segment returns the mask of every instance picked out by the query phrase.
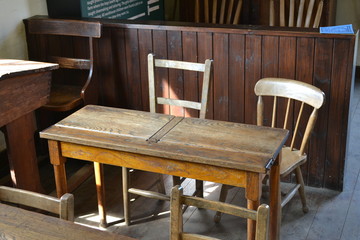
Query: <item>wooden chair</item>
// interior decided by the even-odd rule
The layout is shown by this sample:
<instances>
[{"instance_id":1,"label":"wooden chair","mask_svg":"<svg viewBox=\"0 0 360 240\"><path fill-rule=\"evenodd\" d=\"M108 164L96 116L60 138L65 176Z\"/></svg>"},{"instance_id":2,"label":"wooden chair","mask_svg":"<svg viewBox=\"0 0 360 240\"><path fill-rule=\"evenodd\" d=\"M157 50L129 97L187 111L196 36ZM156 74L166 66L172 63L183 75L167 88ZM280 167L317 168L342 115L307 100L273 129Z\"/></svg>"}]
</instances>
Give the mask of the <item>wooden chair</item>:
<instances>
[{"instance_id":1,"label":"wooden chair","mask_svg":"<svg viewBox=\"0 0 360 240\"><path fill-rule=\"evenodd\" d=\"M195 22L197 23L202 22L206 23L233 24L239 24L242 5L243 0L235 0L237 1L232 0L226 1L228 0L221 0L219 4L221 5L219 10L218 0L212 0L212 4L207 0L199 1L201 0L195 0ZM211 11L210 8L210 3L211 5ZM236 8L234 8L235 6L236 4Z\"/></svg>"},{"instance_id":2,"label":"wooden chair","mask_svg":"<svg viewBox=\"0 0 360 240\"><path fill-rule=\"evenodd\" d=\"M258 97L257 108L257 125L264 126L264 119L269 120L271 127L280 127L289 130L292 134L289 146L284 146L282 150L282 159L280 167L280 178L287 177L290 173L295 173L296 181L295 186L284 195L281 204L281 208L290 201L298 190L300 195L304 213L308 212L304 188L304 183L301 171L301 165L307 161L306 148L308 143L317 118L319 108L323 105L325 99L325 95L321 90L316 87L306 83L294 80L278 78L265 78L260 80L256 83L254 91ZM265 114L264 105L264 98L269 97L273 99L272 106L272 115L270 120ZM220 195L220 201L225 201L227 193L228 187L223 184ZM221 220L221 213L217 213L214 220L217 222ZM311 107L311 115L306 114ZM286 108L280 107L285 104L284 100L286 100ZM280 113L281 110L285 110L285 113ZM269 101L265 102L270 105Z\"/></svg>"},{"instance_id":3,"label":"wooden chair","mask_svg":"<svg viewBox=\"0 0 360 240\"><path fill-rule=\"evenodd\" d=\"M29 34L33 34L55 36L69 36L86 39L88 43L84 42L84 46L80 47L85 48L88 53L88 57L76 57L74 53L68 53L69 56L64 56L66 51L61 49L53 55L51 53L51 46L41 46L48 49L49 54L42 60L54 63L58 63L61 71L69 70L60 77L71 78L71 75L75 75L75 79L54 79L51 88L50 98L48 103L42 108L52 111L65 112L85 104L91 103L95 103L98 101L90 93L88 94L89 87L92 83L92 79L94 66L94 38L101 38L101 24L98 22L93 22L77 20L67 20L45 19L35 19L28 22L28 28ZM86 74L86 81L80 81L79 76L82 76L80 74ZM73 70L79 70L81 73L76 75ZM55 46L53 49L59 48L59 46ZM49 45L50 41L45 44Z\"/></svg>"},{"instance_id":4,"label":"wooden chair","mask_svg":"<svg viewBox=\"0 0 360 240\"><path fill-rule=\"evenodd\" d=\"M279 7L279 25L283 27L285 26L292 27L304 27L309 28L311 23L313 28L318 28L320 23L324 3L323 0L320 0L317 5L317 10L314 16L314 11L315 0L309 0L307 7L306 16L304 11L305 7L305 0L301 0L298 4L293 0L288 0L288 6L285 6L285 0L280 0ZM270 26L275 26L275 5L274 0L270 0ZM288 14L285 13L285 9L288 9ZM296 26L294 21L295 19L295 15L296 13ZM285 20L286 16L288 16L288 21ZM298 10L295 11L296 6Z\"/></svg>"},{"instance_id":5,"label":"wooden chair","mask_svg":"<svg viewBox=\"0 0 360 240\"><path fill-rule=\"evenodd\" d=\"M59 69L53 73L49 102L40 109L39 114L40 128L45 128L57 122L79 108L84 105L97 103L97 85L93 78L94 64L94 40L101 37L101 24L98 22L93 22L77 20L60 20L46 18L42 19L33 19L27 22L29 34L42 35L47 37L42 48L46 49L45 55L40 60L59 64ZM79 171L75 173L69 181L69 192L71 192L90 176L92 176L94 170L92 164L85 164ZM61 49L61 41L76 41L82 44L75 49L70 50ZM55 112L61 115L54 115ZM50 116L49 111L53 112Z\"/></svg>"},{"instance_id":6,"label":"wooden chair","mask_svg":"<svg viewBox=\"0 0 360 240\"><path fill-rule=\"evenodd\" d=\"M0 186L0 202L5 202L34 208L38 209L43 210L50 213L58 214L60 218L65 220L74 221L74 198L72 194L67 193L63 195L60 199L46 195L25 190L17 189L4 186Z\"/></svg>"},{"instance_id":7,"label":"wooden chair","mask_svg":"<svg viewBox=\"0 0 360 240\"><path fill-rule=\"evenodd\" d=\"M183 223L182 204L192 206L203 209L207 209L211 210L218 211L240 217L250 219L256 221L256 227L255 240L263 240L267 239L269 226L269 206L265 204L260 205L256 211L241 207L225 203L213 201L201 198L189 196L184 196L182 188L178 186L172 187L171 196L171 203L170 210L171 214L170 219L170 240L178 240L185 239L190 240L192 239L197 240L204 239L202 240L218 239L196 234L183 232Z\"/></svg>"},{"instance_id":8,"label":"wooden chair","mask_svg":"<svg viewBox=\"0 0 360 240\"><path fill-rule=\"evenodd\" d=\"M209 89L212 60L208 59L203 63L198 63L160 59L155 59L155 55L150 53L148 56L148 68L149 90L149 94L150 112L156 113L157 104L159 104L194 109L199 110L199 118L205 118L207 108L207 104ZM179 69L189 71L203 72L203 80L200 101L192 101L182 100L164 97L157 97L156 92L156 78L155 80L156 73L155 68ZM125 223L130 224L130 219L129 198L128 194L131 193L142 196L162 200L169 200L168 196L164 195L165 189L162 175L160 175L159 182L159 192L161 193L133 188L129 188L128 168L123 168L123 186L124 208ZM202 181L196 181L196 194L202 196L203 186ZM183 180L179 177L173 176L174 185L180 185Z\"/></svg>"}]
</instances>

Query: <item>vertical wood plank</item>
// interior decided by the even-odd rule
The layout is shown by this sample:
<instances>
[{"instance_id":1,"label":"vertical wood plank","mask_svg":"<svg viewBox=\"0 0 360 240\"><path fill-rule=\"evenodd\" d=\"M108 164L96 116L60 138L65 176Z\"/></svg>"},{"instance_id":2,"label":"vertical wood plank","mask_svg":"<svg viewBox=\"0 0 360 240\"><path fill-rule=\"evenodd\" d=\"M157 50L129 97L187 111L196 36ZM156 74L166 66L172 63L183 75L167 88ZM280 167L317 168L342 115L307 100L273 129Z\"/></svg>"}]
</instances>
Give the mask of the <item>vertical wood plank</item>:
<instances>
[{"instance_id":1,"label":"vertical wood plank","mask_svg":"<svg viewBox=\"0 0 360 240\"><path fill-rule=\"evenodd\" d=\"M295 79L296 69L296 38L294 37L280 37L279 42L279 54L279 77L293 79Z\"/></svg>"},{"instance_id":2,"label":"vertical wood plank","mask_svg":"<svg viewBox=\"0 0 360 240\"><path fill-rule=\"evenodd\" d=\"M184 73L182 70L170 69L169 72L169 97L175 99L184 99ZM182 51L183 47L182 42L182 31L167 31L167 38L168 42L167 46L168 50L168 59L173 60L183 60ZM175 106L170 106L170 114L178 116L184 116L184 108Z\"/></svg>"},{"instance_id":3,"label":"vertical wood plank","mask_svg":"<svg viewBox=\"0 0 360 240\"><path fill-rule=\"evenodd\" d=\"M103 94L103 100L106 105L116 107L126 107L128 103L125 87L127 82L127 60L125 44L125 33L124 29L115 29L110 32L103 29L103 36L100 38L98 55L99 59L105 59L100 61L101 65L100 64L99 79L100 89Z\"/></svg>"},{"instance_id":4,"label":"vertical wood plank","mask_svg":"<svg viewBox=\"0 0 360 240\"><path fill-rule=\"evenodd\" d=\"M262 73L261 72L261 60L262 48L261 50L262 37L254 35L246 35L246 50L245 54L246 58L245 69L245 123L252 124L256 124L256 105L257 99L254 93L254 87L256 83L261 77Z\"/></svg>"},{"instance_id":5,"label":"vertical wood plank","mask_svg":"<svg viewBox=\"0 0 360 240\"><path fill-rule=\"evenodd\" d=\"M348 62L344 60L349 56L349 41L337 39L334 41L333 56L337 57L333 59L332 65L337 67L332 69L331 76L330 103L329 116L331 119L328 126L329 129L336 129L336 131L330 131L328 137L326 153L327 151L327 160L325 163L325 174L324 178L325 182L324 186L331 189L335 189L339 187L339 183L343 178L343 162L336 159L344 159L345 155L344 151L346 142L346 135L348 116L348 111L344 108L346 95L344 91L339 91L339 89L346 89L346 82L342 81L347 74Z\"/></svg>"},{"instance_id":6,"label":"vertical wood plank","mask_svg":"<svg viewBox=\"0 0 360 240\"><path fill-rule=\"evenodd\" d=\"M127 107L137 110L142 110L141 80L140 76L139 55L139 45L137 29L125 29L125 39L127 66L127 81L125 89L126 89L126 94L128 101Z\"/></svg>"},{"instance_id":7,"label":"vertical wood plank","mask_svg":"<svg viewBox=\"0 0 360 240\"><path fill-rule=\"evenodd\" d=\"M200 33L200 31L197 35L198 61L201 62L205 62L206 59L213 59L213 34L211 33ZM210 86L208 100L206 119L214 119L214 93L213 88L214 90L214 72L212 68L212 72L210 82Z\"/></svg>"},{"instance_id":8,"label":"vertical wood plank","mask_svg":"<svg viewBox=\"0 0 360 240\"><path fill-rule=\"evenodd\" d=\"M154 53L156 58L161 58L166 59L168 58L167 49L167 32L163 30L154 30L153 33L153 47ZM167 97L169 96L169 92L168 71L165 69L161 68L157 68L155 71L155 81L156 81L155 85L156 97L160 96ZM168 106L162 105L158 106L157 107L157 112L168 114L170 114L170 110Z\"/></svg>"},{"instance_id":9,"label":"vertical wood plank","mask_svg":"<svg viewBox=\"0 0 360 240\"><path fill-rule=\"evenodd\" d=\"M308 163L308 177L307 181L309 185L317 187L322 186L324 177L325 162L319 159L326 159L326 147L328 123L329 103L330 100L331 76L333 41L332 39L316 39L315 44L314 69L314 75L313 84L327 94L325 96L325 103L319 111L318 118L313 131L312 137L309 142L309 150L308 154L309 158Z\"/></svg>"},{"instance_id":10,"label":"vertical wood plank","mask_svg":"<svg viewBox=\"0 0 360 240\"><path fill-rule=\"evenodd\" d=\"M200 101L202 81L203 74L198 73L193 71L184 71L184 96L186 100L195 101ZM183 60L191 62L198 62L197 55L198 50L197 47L197 37L196 32L183 32L182 36L183 46ZM190 109L185 110L185 117L199 117L199 111Z\"/></svg>"},{"instance_id":11,"label":"vertical wood plank","mask_svg":"<svg viewBox=\"0 0 360 240\"><path fill-rule=\"evenodd\" d=\"M280 37L279 42L279 68L278 73L281 78L295 79L296 73L296 57L297 45L297 41L296 37ZM278 115L279 120L277 123L279 127L284 127L284 122L283 115ZM290 130L293 122L293 113L290 112L288 122ZM292 134L291 132L286 144L290 146ZM278 103L284 107L279 107L283 109L287 103L283 102ZM290 109L293 109L293 103L290 107Z\"/></svg>"},{"instance_id":12,"label":"vertical wood plank","mask_svg":"<svg viewBox=\"0 0 360 240\"><path fill-rule=\"evenodd\" d=\"M141 83L142 105L142 110L147 111L149 111L149 88L148 79L147 56L148 54L153 52L152 45L153 45L152 38L152 31L150 30L143 29L139 29L138 35L139 39L139 51L140 73Z\"/></svg>"},{"instance_id":13,"label":"vertical wood plank","mask_svg":"<svg viewBox=\"0 0 360 240\"><path fill-rule=\"evenodd\" d=\"M228 34L216 33L214 35L214 45L213 49L214 53L214 63L213 61L214 72L214 119L227 121L229 118L228 104L229 100L229 89L228 91L229 83L228 69L229 65L228 61L229 47L229 38Z\"/></svg>"},{"instance_id":14,"label":"vertical wood plank","mask_svg":"<svg viewBox=\"0 0 360 240\"><path fill-rule=\"evenodd\" d=\"M262 78L269 77L277 77L279 69L279 37L269 36L264 36L262 40L262 49L267 49L262 54ZM271 126L273 100L273 97L269 98L263 97L265 107L264 110L264 120L263 124L266 126ZM283 104L279 103L278 111L278 115L283 116L284 109ZM277 119L278 121L283 118L279 117ZM275 126L281 127L280 123Z\"/></svg>"},{"instance_id":15,"label":"vertical wood plank","mask_svg":"<svg viewBox=\"0 0 360 240\"><path fill-rule=\"evenodd\" d=\"M313 80L314 60L314 38L298 38L297 43L297 52L296 56L297 56L296 80L312 84ZM299 126L298 132L301 133L295 140L295 146L299 147L301 143L301 136L303 136L307 122L307 118L310 114L310 108L304 108L303 116L307 116L301 119ZM305 184L307 184L308 174L308 165L310 158L306 163L302 165L302 172L304 179ZM296 113L299 111L300 104L295 104L294 108ZM305 151L308 155L309 151L309 144ZM295 122L297 119L297 114L294 119Z\"/></svg>"},{"instance_id":16,"label":"vertical wood plank","mask_svg":"<svg viewBox=\"0 0 360 240\"><path fill-rule=\"evenodd\" d=\"M117 68L121 63L124 64L120 58L125 59L124 55L118 55L126 52L121 52L123 43L123 30L114 30L116 34L112 35L111 29L105 28L102 31L102 36L99 40L99 46L98 51L99 52L95 53L97 59L103 59L98 62L97 69L99 81L100 92L99 96L102 103L108 106L120 107L126 105L126 98L122 99L118 99L119 94L123 97L123 88L119 88L117 84L120 83L122 87L121 81L124 81L126 77L126 72L120 75L118 71L120 70L124 70L124 68ZM112 39L114 36L114 47ZM121 100L122 104L119 104L120 100ZM114 76L116 76L116 82Z\"/></svg>"},{"instance_id":17,"label":"vertical wood plank","mask_svg":"<svg viewBox=\"0 0 360 240\"><path fill-rule=\"evenodd\" d=\"M245 69L244 70L245 62L245 36L243 35L233 34L235 35L230 35L229 44L229 49L232 49L229 52L229 69L229 121L236 122L244 122L245 111L244 109L245 103L244 105L245 87L244 77Z\"/></svg>"}]
</instances>

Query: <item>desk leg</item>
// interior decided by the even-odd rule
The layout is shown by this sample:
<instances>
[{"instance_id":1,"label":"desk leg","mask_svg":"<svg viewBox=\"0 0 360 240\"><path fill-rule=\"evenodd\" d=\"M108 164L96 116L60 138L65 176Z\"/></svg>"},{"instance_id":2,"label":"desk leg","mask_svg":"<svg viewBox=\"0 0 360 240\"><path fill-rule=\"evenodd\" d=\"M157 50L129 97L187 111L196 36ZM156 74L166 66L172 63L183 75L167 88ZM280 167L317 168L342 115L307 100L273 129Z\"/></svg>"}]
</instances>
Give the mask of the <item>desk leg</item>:
<instances>
[{"instance_id":1,"label":"desk leg","mask_svg":"<svg viewBox=\"0 0 360 240\"><path fill-rule=\"evenodd\" d=\"M280 238L281 214L281 203L280 182L280 172L281 152L274 164L271 168L270 173L270 219L269 226L270 234L269 239L272 240L276 240Z\"/></svg>"},{"instance_id":2,"label":"desk leg","mask_svg":"<svg viewBox=\"0 0 360 240\"><path fill-rule=\"evenodd\" d=\"M57 197L59 198L64 194L68 192L68 189L66 175L65 166L66 158L65 158L61 155L61 151L60 142L49 140L48 143L49 149L50 161L54 168L55 180L56 185Z\"/></svg>"},{"instance_id":3,"label":"desk leg","mask_svg":"<svg viewBox=\"0 0 360 240\"><path fill-rule=\"evenodd\" d=\"M94 162L94 166L95 178L97 194L98 204L98 208L100 219L100 226L102 227L106 227L107 225L106 215L105 194L104 178L103 169L103 164L96 162Z\"/></svg>"},{"instance_id":4,"label":"desk leg","mask_svg":"<svg viewBox=\"0 0 360 240\"><path fill-rule=\"evenodd\" d=\"M34 133L36 129L35 125L35 120L33 112L31 112L11 122L6 125L6 138L8 155L12 181L14 185L19 188L36 192L44 192L43 188L40 182L40 179L38 165L34 140Z\"/></svg>"},{"instance_id":5,"label":"desk leg","mask_svg":"<svg viewBox=\"0 0 360 240\"><path fill-rule=\"evenodd\" d=\"M248 173L247 176L246 193L247 204L247 208L250 209L257 210L258 207L260 203L261 191L262 190L261 185L260 174L254 173ZM255 240L256 222L252 220L248 220L247 223L247 239L250 240Z\"/></svg>"}]
</instances>

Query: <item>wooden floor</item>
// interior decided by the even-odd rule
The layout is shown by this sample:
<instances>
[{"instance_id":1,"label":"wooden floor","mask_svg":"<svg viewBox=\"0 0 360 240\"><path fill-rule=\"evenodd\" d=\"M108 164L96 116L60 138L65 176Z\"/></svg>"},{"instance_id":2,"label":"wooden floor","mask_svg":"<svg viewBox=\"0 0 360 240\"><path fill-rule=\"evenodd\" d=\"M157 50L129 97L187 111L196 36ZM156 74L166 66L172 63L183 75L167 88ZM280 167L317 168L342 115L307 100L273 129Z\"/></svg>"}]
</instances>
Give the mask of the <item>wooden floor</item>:
<instances>
[{"instance_id":1,"label":"wooden floor","mask_svg":"<svg viewBox=\"0 0 360 240\"><path fill-rule=\"evenodd\" d=\"M308 203L310 210L307 214L302 213L300 200L297 196L283 209L281 239L288 240L313 240L317 239L336 240L351 240L360 239L360 160L360 127L360 83L355 84L355 92L352 102L353 109L351 117L351 132L346 163L346 168L343 193L324 189L306 187ZM105 171L106 193L107 198L109 227L102 230L110 231L140 239L168 239L169 233L169 202L160 202L151 199L139 198L131 204L134 218L138 221L127 227L123 222L123 215L121 189L121 168L106 166ZM184 214L185 223L184 227L186 231L192 231L206 234L228 240L241 239L246 235L246 224L244 220L232 216L224 215L221 222L217 225L213 221L214 212L192 208L188 208ZM75 208L76 222L85 225L98 228L98 220L96 196L94 178L90 178L75 191ZM54 186L54 180L51 165L46 161L41 164L41 176L46 189L50 191ZM245 206L244 191L238 188L232 188L226 201ZM219 194L219 184L205 182L205 197L211 199L217 199ZM133 172L134 183L137 187L144 186L143 182L151 184L150 179L154 179L155 175ZM191 193L193 186L193 181L184 182L185 193ZM80 161L73 161L69 163L71 172L78 167ZM172 185L169 177L165 177L168 191ZM266 193L262 201L267 201Z\"/></svg>"}]
</instances>

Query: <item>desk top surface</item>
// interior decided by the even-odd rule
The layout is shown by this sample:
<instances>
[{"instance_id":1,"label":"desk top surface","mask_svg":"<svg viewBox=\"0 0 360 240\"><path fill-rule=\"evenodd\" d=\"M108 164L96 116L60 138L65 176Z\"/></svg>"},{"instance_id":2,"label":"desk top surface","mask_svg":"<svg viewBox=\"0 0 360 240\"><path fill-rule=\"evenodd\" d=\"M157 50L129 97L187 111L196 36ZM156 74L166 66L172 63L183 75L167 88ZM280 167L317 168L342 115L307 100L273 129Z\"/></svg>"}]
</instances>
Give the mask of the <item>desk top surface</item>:
<instances>
[{"instance_id":1,"label":"desk top surface","mask_svg":"<svg viewBox=\"0 0 360 240\"><path fill-rule=\"evenodd\" d=\"M194 118L182 118L169 115L122 109L88 105L51 127L40 133L42 138L102 148L142 154L159 157L237 169L264 173L269 163L276 158L287 138L288 130L229 122Z\"/></svg>"},{"instance_id":2,"label":"desk top surface","mask_svg":"<svg viewBox=\"0 0 360 240\"><path fill-rule=\"evenodd\" d=\"M53 70L58 68L58 64L50 63L38 62L22 60L8 59L0 59L0 79L1 79L14 76L36 72Z\"/></svg>"},{"instance_id":3,"label":"desk top surface","mask_svg":"<svg viewBox=\"0 0 360 240\"><path fill-rule=\"evenodd\" d=\"M3 204L0 204L0 237L5 237L5 239L30 240L40 240L38 239L57 240L63 239L74 240L81 239L96 240L100 239L105 240L115 239L122 240L135 240L132 238L128 237L90 228L68 221L38 213L29 211Z\"/></svg>"}]
</instances>

